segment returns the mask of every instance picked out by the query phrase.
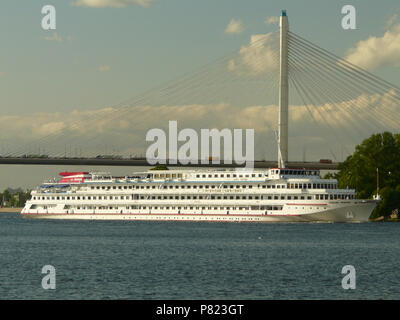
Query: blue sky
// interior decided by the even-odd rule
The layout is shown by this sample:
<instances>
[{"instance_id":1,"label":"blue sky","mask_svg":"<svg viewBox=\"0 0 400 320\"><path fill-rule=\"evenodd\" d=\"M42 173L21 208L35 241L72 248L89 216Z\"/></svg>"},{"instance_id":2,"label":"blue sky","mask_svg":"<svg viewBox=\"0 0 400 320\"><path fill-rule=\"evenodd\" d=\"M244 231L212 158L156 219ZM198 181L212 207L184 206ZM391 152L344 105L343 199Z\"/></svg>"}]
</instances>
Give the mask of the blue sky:
<instances>
[{"instance_id":1,"label":"blue sky","mask_svg":"<svg viewBox=\"0 0 400 320\"><path fill-rule=\"evenodd\" d=\"M385 24L394 14L399 12L400 4L397 0L387 0L380 2L371 0L351 1L357 10L357 30L342 30L340 8L349 1L294 0L289 1L187 0L155 0L145 7L131 3L122 8L94 8L71 5L74 0L59 1L2 0L0 14L0 104L3 115L37 112L62 111L77 109L94 109L116 104L149 89L210 62L223 55L248 43L250 35L275 30L277 26L264 24L267 17L279 15L281 9L288 9L291 30L342 56L360 40L373 36L382 36L385 31ZM54 5L57 11L57 34L63 41L50 41L43 38L52 36L54 32L41 30L41 7L47 4ZM240 34L226 35L224 31L231 18L242 20L244 31ZM399 69L383 68L373 71L395 83L400 85ZM98 72L101 66L108 68L107 72Z\"/></svg>"}]
</instances>

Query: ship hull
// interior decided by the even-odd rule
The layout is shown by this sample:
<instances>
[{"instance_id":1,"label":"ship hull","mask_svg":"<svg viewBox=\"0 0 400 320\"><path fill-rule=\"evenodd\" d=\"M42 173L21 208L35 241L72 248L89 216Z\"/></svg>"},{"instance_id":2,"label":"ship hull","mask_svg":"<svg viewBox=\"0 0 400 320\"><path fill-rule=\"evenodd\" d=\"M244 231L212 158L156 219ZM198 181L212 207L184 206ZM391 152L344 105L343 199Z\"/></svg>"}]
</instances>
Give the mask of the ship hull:
<instances>
[{"instance_id":1,"label":"ship hull","mask_svg":"<svg viewBox=\"0 0 400 320\"><path fill-rule=\"evenodd\" d=\"M335 205L333 208L318 212L299 214L265 215L253 214L221 214L215 213L205 214L187 213L183 214L167 213L140 213L142 214L128 213L124 214L118 213L58 213L42 213L38 212L34 213L21 213L26 217L32 218L82 220L124 220L159 221L200 221L223 222L316 222L367 222L371 213L378 203L375 201L366 201L355 204L342 206Z\"/></svg>"}]
</instances>

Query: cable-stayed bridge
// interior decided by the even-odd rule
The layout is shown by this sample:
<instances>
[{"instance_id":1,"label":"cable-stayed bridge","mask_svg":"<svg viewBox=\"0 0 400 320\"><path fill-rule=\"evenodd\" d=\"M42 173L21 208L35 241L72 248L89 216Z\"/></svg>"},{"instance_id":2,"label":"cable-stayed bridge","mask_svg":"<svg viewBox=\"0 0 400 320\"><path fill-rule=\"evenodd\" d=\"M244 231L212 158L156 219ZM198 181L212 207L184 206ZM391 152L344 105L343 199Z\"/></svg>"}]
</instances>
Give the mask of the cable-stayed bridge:
<instances>
[{"instance_id":1,"label":"cable-stayed bridge","mask_svg":"<svg viewBox=\"0 0 400 320\"><path fill-rule=\"evenodd\" d=\"M0 145L0 164L95 165L139 166L148 165L144 155L149 144L146 140L146 132L154 127L167 130L168 120L176 120L181 128L192 128L198 131L203 128L250 128L255 130L255 158L254 167L276 167L279 150L274 132L279 129L278 140L286 167L336 169L341 161L354 151L354 147L372 134L387 131L398 132L400 121L400 88L336 55L289 30L281 21L281 29L274 32L252 36L249 43L217 60L205 66L120 104L99 110L77 111L61 114L29 115L12 120L14 124L3 129ZM195 166L228 167L236 165L214 164L196 164ZM322 162L318 159L330 159Z\"/></svg>"}]
</instances>

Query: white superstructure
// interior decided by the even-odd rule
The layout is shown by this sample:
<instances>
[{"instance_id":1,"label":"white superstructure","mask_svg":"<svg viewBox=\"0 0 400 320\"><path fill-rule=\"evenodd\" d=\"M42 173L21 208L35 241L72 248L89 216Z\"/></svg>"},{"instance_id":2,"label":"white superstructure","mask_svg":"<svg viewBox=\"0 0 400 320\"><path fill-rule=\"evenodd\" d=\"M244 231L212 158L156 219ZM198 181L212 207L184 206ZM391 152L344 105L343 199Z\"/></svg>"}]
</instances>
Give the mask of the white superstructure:
<instances>
[{"instance_id":1,"label":"white superstructure","mask_svg":"<svg viewBox=\"0 0 400 320\"><path fill-rule=\"evenodd\" d=\"M67 172L61 173L62 179L44 183L37 189L32 191L32 196L21 213L31 217L73 219L105 219L199 221L245 221L250 222L307 221L356 222L367 221L370 214L377 204L376 200L360 200L355 198L355 191L348 189L338 189L337 181L333 179L321 179L318 170L272 168L267 170L244 171L230 170L176 170L150 171L125 177L113 177L105 173Z\"/></svg>"}]
</instances>

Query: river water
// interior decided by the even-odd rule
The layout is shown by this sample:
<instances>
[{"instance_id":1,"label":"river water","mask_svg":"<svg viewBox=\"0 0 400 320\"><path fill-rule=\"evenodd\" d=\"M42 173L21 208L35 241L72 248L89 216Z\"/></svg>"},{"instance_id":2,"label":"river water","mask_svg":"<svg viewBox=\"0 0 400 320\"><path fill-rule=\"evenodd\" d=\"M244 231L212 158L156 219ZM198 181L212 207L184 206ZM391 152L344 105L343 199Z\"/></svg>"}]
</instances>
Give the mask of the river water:
<instances>
[{"instance_id":1,"label":"river water","mask_svg":"<svg viewBox=\"0 0 400 320\"><path fill-rule=\"evenodd\" d=\"M252 224L242 223L178 222L96 221L39 220L21 217L18 213L0 213L0 299L7 299L400 299L400 278L398 274L400 253L399 223L334 224L320 223ZM45 264L55 267L56 289L42 289L42 268ZM342 268L346 265L354 265L356 289L342 289Z\"/></svg>"}]
</instances>

